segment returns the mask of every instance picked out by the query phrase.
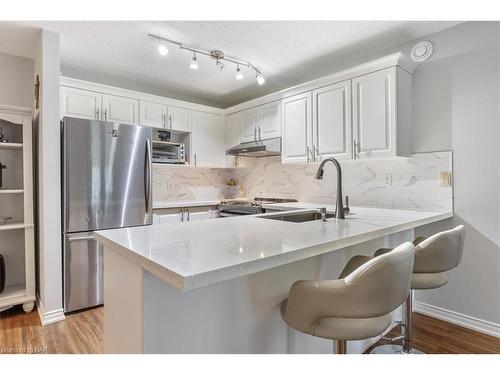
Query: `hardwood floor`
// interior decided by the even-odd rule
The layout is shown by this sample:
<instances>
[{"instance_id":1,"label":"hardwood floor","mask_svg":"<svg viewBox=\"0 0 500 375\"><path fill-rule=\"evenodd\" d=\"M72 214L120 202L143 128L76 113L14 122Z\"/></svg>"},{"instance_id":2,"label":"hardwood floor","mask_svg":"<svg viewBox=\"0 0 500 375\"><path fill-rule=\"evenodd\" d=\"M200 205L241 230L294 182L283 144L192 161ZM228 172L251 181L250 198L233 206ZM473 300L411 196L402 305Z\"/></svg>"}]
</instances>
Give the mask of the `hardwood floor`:
<instances>
[{"instance_id":1,"label":"hardwood floor","mask_svg":"<svg viewBox=\"0 0 500 375\"><path fill-rule=\"evenodd\" d=\"M0 313L0 353L55 353L59 354L70 353L86 354L103 352L103 308L91 309L67 316L66 320L42 327L36 310L26 315L19 307Z\"/></svg>"},{"instance_id":2,"label":"hardwood floor","mask_svg":"<svg viewBox=\"0 0 500 375\"><path fill-rule=\"evenodd\" d=\"M69 315L65 321L42 327L36 311L26 314L21 309L17 308L0 313L0 353L103 353L103 308L92 309ZM414 347L426 353L454 354L485 353L500 353L500 339L486 335L418 313L414 313Z\"/></svg>"}]
</instances>

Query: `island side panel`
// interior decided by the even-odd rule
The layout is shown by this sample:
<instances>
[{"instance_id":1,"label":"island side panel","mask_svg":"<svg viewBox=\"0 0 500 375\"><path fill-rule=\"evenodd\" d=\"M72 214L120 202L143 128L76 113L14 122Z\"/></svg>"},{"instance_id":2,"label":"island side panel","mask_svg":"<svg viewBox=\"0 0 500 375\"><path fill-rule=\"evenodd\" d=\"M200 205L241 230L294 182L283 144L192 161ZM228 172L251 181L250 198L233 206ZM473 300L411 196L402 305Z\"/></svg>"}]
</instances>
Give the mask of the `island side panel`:
<instances>
[{"instance_id":1,"label":"island side panel","mask_svg":"<svg viewBox=\"0 0 500 375\"><path fill-rule=\"evenodd\" d=\"M104 352L108 354L121 353L143 353L143 271L141 267L109 248L104 247Z\"/></svg>"},{"instance_id":2,"label":"island side panel","mask_svg":"<svg viewBox=\"0 0 500 375\"><path fill-rule=\"evenodd\" d=\"M308 259L261 272L182 293L146 271L144 275L144 353L332 353L334 347L332 341L303 334L287 327L281 317L278 307L286 297L293 282L303 279L336 279L350 257L357 255L372 255L379 247L394 247L403 242L413 239L413 229L376 239ZM352 353L361 353L378 338L349 342L348 350ZM392 314L394 319L400 318L401 313L399 308Z\"/></svg>"}]
</instances>

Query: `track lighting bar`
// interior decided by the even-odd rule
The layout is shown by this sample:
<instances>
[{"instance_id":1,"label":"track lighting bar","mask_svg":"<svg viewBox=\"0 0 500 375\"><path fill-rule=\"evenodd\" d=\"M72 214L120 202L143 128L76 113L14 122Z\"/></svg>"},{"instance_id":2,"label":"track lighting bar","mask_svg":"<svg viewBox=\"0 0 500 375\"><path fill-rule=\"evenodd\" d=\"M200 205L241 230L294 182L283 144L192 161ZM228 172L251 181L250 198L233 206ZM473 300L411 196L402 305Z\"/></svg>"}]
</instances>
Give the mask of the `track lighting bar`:
<instances>
[{"instance_id":1,"label":"track lighting bar","mask_svg":"<svg viewBox=\"0 0 500 375\"><path fill-rule=\"evenodd\" d=\"M187 50L193 52L193 58L191 62L191 69L197 69L198 67L196 59L196 54L201 54L209 57L215 60L220 71L224 66L221 61L229 62L234 64L238 67L236 71L238 80L244 78L239 68L241 65L254 70L257 82L260 85L264 84L265 80L260 70L250 63L250 62L237 59L237 58L225 56L223 52L219 50L207 50L198 48L183 44L183 43L153 34L147 34L151 37L154 38L160 42L159 48L159 52L162 56L167 55L168 51L167 47L161 42L165 42L176 45L181 49Z\"/></svg>"}]
</instances>

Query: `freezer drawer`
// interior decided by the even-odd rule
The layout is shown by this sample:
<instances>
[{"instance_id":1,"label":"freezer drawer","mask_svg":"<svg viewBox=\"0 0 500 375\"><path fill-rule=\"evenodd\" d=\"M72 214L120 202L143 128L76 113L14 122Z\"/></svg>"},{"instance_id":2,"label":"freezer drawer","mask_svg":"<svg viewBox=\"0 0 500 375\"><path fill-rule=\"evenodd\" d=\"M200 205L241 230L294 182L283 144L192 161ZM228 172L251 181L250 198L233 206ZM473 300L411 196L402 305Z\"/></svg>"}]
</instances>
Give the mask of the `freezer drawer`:
<instances>
[{"instance_id":1,"label":"freezer drawer","mask_svg":"<svg viewBox=\"0 0 500 375\"><path fill-rule=\"evenodd\" d=\"M64 236L63 262L64 266L64 311L69 312L98 305L103 304L103 256L102 247L93 237L93 232L69 234Z\"/></svg>"}]
</instances>

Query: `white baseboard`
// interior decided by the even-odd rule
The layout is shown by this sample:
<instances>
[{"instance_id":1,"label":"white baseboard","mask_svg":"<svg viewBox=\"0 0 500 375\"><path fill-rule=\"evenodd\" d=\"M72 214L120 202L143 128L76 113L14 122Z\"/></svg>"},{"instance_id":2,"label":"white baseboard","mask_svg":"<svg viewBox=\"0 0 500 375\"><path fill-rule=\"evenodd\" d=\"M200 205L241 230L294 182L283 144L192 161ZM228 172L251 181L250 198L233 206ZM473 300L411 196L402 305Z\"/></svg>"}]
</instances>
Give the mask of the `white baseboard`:
<instances>
[{"instance_id":1,"label":"white baseboard","mask_svg":"<svg viewBox=\"0 0 500 375\"><path fill-rule=\"evenodd\" d=\"M500 324L495 323L469 316L456 312L432 305L417 301L414 301L414 311L439 319L461 326L489 335L500 338Z\"/></svg>"},{"instance_id":2,"label":"white baseboard","mask_svg":"<svg viewBox=\"0 0 500 375\"><path fill-rule=\"evenodd\" d=\"M43 304L38 298L36 302L38 314L42 325L43 326L65 320L65 317L64 312L62 308L60 309L49 311L45 311L44 309Z\"/></svg>"}]
</instances>

